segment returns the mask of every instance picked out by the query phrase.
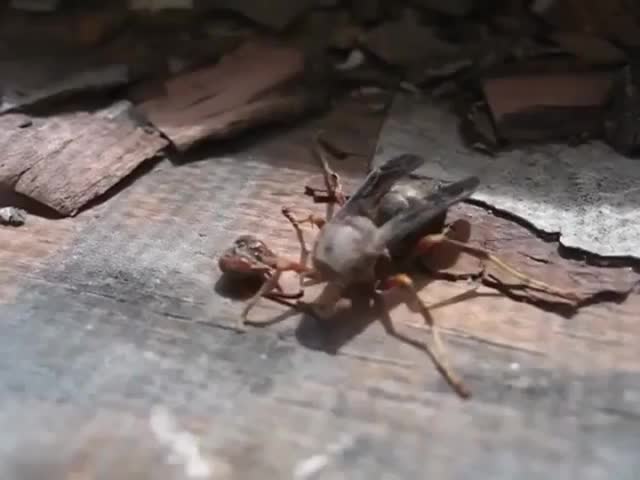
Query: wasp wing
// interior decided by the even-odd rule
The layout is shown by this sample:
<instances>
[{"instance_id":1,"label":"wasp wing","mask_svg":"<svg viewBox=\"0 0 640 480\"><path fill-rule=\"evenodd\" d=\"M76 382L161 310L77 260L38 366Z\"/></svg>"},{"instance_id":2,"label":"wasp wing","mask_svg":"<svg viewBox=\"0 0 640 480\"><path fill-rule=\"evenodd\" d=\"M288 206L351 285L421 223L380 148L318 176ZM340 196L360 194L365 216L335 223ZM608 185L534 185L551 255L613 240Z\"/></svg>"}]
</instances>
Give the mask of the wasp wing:
<instances>
[{"instance_id":1,"label":"wasp wing","mask_svg":"<svg viewBox=\"0 0 640 480\"><path fill-rule=\"evenodd\" d=\"M377 234L376 243L391 250L409 236L423 230L435 219L445 213L451 206L468 198L476 191L480 183L479 177L470 176L456 182L440 187L436 190L429 193L420 201L413 201L408 207L401 211L381 225Z\"/></svg>"},{"instance_id":2,"label":"wasp wing","mask_svg":"<svg viewBox=\"0 0 640 480\"><path fill-rule=\"evenodd\" d=\"M350 216L364 216L369 218L373 218L376 207L380 200L391 188L395 183L404 178L424 163L425 158L414 154L403 154L392 158L380 166L369 173L363 182L342 207L333 216L332 221L341 221Z\"/></svg>"}]
</instances>

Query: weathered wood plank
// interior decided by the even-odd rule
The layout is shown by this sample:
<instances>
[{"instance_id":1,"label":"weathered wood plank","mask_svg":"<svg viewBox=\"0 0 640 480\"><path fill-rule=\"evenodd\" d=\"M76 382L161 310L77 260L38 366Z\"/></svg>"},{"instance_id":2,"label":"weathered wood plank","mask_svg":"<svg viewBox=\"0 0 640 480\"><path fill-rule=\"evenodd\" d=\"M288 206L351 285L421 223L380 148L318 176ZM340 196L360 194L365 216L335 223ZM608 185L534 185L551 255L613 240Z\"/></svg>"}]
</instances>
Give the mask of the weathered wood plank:
<instances>
[{"instance_id":1,"label":"weathered wood plank","mask_svg":"<svg viewBox=\"0 0 640 480\"><path fill-rule=\"evenodd\" d=\"M601 135L604 108L608 100L614 77L612 72L583 72L572 74L547 74L491 78L484 81L483 90L500 136L508 140L519 141L565 138L586 133L596 137Z\"/></svg>"},{"instance_id":2,"label":"weathered wood plank","mask_svg":"<svg viewBox=\"0 0 640 480\"><path fill-rule=\"evenodd\" d=\"M167 464L175 452L150 426L160 404L171 412L177 429L197 436L200 452L214 473L209 478L408 479L423 478L461 479L477 474L498 480L517 477L529 480L568 471L578 479L630 478L637 468L639 371L637 315L640 299L636 293L623 303L592 305L570 319L485 289L466 301L433 309L435 319L445 332L453 365L473 390L474 400L462 403L452 394L421 351L390 338L379 324L348 313L342 323L318 323L300 316L242 335L216 328L234 323L243 305L218 296L215 255L239 233L259 233L280 253L296 256L297 239L279 213L282 204L322 214L325 205L313 205L298 188L320 171L309 149L309 137L318 129L336 133L338 124L359 125L362 144L335 136L330 140L371 157L381 119L359 108L341 108L326 120L253 143L232 156L227 151L206 155L207 160L173 168L168 163L135 183L131 188L97 207L97 211L54 222L35 218L21 229L0 230L1 286L5 286L5 304L0 306L0 364L7 365L0 387L0 429L10 433L0 445L1 478L30 479L118 476L168 480L188 478L184 463ZM618 269L600 269L558 257L556 245L542 241L525 229L468 204L452 209L451 218L473 218L472 242L499 250L505 258L533 274L557 282L569 275L578 283L626 283L634 272ZM350 192L366 173L366 162L360 155L333 161ZM462 281L440 280L427 284L422 293L432 305L470 288ZM405 324L421 322L418 313L397 307L392 314L402 332L421 342L429 335ZM275 318L283 311L265 300L252 318Z\"/></svg>"},{"instance_id":3,"label":"weathered wood plank","mask_svg":"<svg viewBox=\"0 0 640 480\"><path fill-rule=\"evenodd\" d=\"M252 41L245 44L222 59L218 64L173 78L165 83L166 95L149 100L140 104L137 108L182 151L206 139L226 137L260 124L302 114L314 105L311 95L297 81L304 73L305 65L303 53L297 49Z\"/></svg>"},{"instance_id":4,"label":"weathered wood plank","mask_svg":"<svg viewBox=\"0 0 640 480\"><path fill-rule=\"evenodd\" d=\"M145 128L126 115L111 117L105 113L73 112L45 118L32 118L19 114L10 114L0 117L0 148L5 153L0 163L0 183L7 185L17 192L42 203L65 215L75 215L86 203L104 193L129 174L144 161L152 157L168 144L167 140L151 129Z\"/></svg>"}]
</instances>

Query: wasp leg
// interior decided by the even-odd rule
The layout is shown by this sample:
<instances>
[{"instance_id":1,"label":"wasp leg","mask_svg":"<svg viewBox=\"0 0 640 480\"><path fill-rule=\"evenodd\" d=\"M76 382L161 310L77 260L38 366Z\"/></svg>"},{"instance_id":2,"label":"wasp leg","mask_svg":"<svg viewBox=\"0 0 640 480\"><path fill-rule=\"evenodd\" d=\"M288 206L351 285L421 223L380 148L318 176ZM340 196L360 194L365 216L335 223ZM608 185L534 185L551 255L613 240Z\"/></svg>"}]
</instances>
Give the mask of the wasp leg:
<instances>
[{"instance_id":1,"label":"wasp leg","mask_svg":"<svg viewBox=\"0 0 640 480\"><path fill-rule=\"evenodd\" d=\"M261 286L259 290L248 300L244 308L236 326L239 331L246 331L246 324L249 312L257 305L261 297L269 295L275 289L279 289L279 281L283 273L289 271L294 271L300 273L304 273L307 269L302 265L297 262L295 262L281 258L276 260L276 266L273 272Z\"/></svg>"},{"instance_id":2,"label":"wasp leg","mask_svg":"<svg viewBox=\"0 0 640 480\"><path fill-rule=\"evenodd\" d=\"M435 245L444 244L450 245L483 261L490 262L502 270L510 274L524 283L527 287L556 296L563 298L575 303L580 301L579 296L574 292L564 289L559 288L533 278L517 270L485 248L475 246L450 238L443 234L426 235L418 242L417 249L417 254L423 254L428 253Z\"/></svg>"},{"instance_id":3,"label":"wasp leg","mask_svg":"<svg viewBox=\"0 0 640 480\"><path fill-rule=\"evenodd\" d=\"M311 302L297 302L301 307L311 312L316 318L325 319L331 316L335 312L335 308L342 297L343 291L343 287L333 282L329 282L315 300Z\"/></svg>"},{"instance_id":4,"label":"wasp leg","mask_svg":"<svg viewBox=\"0 0 640 480\"><path fill-rule=\"evenodd\" d=\"M438 371L458 396L464 399L470 398L471 393L454 371L449 364L448 355L443 342L440 336L439 329L435 324L427 306L419 296L413 281L407 274L398 274L383 280L384 291L395 287L400 288L407 292L418 307L425 321L430 328L435 349L431 348L426 341L423 345L426 352L434 364ZM392 329L390 333L395 334L392 323L389 321L386 329Z\"/></svg>"}]
</instances>

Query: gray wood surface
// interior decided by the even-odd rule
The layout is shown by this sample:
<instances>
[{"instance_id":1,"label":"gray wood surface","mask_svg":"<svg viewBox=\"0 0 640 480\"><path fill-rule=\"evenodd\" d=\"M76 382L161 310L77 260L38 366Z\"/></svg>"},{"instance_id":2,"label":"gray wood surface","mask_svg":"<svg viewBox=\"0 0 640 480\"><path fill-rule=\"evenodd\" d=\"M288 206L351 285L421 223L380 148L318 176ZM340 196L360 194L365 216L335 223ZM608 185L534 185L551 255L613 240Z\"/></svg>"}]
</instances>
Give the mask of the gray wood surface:
<instances>
[{"instance_id":1,"label":"gray wood surface","mask_svg":"<svg viewBox=\"0 0 640 480\"><path fill-rule=\"evenodd\" d=\"M187 164L162 163L109 199L72 219L54 221L33 215L22 229L0 229L0 407L0 478L22 480L95 478L164 479L208 478L261 479L408 479L525 478L635 479L640 468L640 380L637 351L637 294L622 303L596 304L569 318L484 290L481 296L433 312L444 329L455 366L474 392L472 400L464 403L451 393L421 350L388 337L379 322L350 315L342 325L320 325L308 318L292 317L270 327L239 335L225 328L234 321L242 304L216 294L218 275L214 257L240 233L260 231L278 251L295 254L295 238L280 217L279 206L311 207L299 193L307 177L318 174L307 147L316 124L289 131L259 137L250 145L228 145L196 156ZM322 121L325 128L360 145L365 156L335 163L349 185L364 175L381 120L352 104ZM513 234L500 245L505 254L516 260L521 247L547 255L557 271L564 261L554 256L554 248L513 224ZM423 292L434 302L463 291L464 283L443 280L430 283ZM417 322L415 316L399 307L393 315L403 332L419 340L427 337L424 331L401 324ZM580 277L627 278L625 270L602 272L574 265ZM472 215L482 223L488 213L462 206L454 215ZM255 315L279 315L285 310L265 302ZM187 430L199 440L197 450L189 436L178 437ZM545 263L535 273L545 275Z\"/></svg>"}]
</instances>

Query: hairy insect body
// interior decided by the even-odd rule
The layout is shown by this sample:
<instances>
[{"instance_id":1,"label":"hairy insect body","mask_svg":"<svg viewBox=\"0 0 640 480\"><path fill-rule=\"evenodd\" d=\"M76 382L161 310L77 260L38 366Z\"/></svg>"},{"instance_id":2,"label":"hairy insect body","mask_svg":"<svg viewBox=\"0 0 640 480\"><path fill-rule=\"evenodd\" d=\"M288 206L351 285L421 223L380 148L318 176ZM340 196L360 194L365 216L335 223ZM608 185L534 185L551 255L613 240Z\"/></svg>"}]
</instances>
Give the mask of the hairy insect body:
<instances>
[{"instance_id":1,"label":"hairy insect body","mask_svg":"<svg viewBox=\"0 0 640 480\"><path fill-rule=\"evenodd\" d=\"M370 218L359 216L346 218L342 223L329 223L321 230L315 243L312 258L314 267L326 280L343 283L364 283L373 282L375 278L375 264L380 252L375 242L375 234L377 227ZM354 252L359 252L355 256Z\"/></svg>"}]
</instances>

